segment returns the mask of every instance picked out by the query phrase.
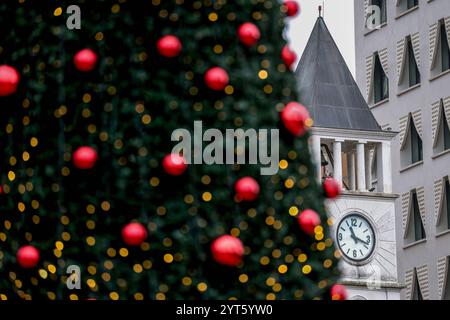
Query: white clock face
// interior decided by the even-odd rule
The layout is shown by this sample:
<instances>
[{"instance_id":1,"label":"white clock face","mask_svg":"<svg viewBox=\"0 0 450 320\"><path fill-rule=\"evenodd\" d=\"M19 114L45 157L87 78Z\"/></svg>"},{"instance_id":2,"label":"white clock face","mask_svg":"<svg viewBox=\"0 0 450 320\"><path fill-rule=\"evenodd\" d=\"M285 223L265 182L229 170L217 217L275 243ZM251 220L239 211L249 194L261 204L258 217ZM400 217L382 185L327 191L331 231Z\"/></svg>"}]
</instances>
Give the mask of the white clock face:
<instances>
[{"instance_id":1,"label":"white clock face","mask_svg":"<svg viewBox=\"0 0 450 320\"><path fill-rule=\"evenodd\" d=\"M340 222L337 228L336 237L338 246L343 255L348 259L354 262L360 263L365 261L370 258L374 250L376 241L374 229L369 221L363 216L355 212L344 217Z\"/></svg>"}]
</instances>

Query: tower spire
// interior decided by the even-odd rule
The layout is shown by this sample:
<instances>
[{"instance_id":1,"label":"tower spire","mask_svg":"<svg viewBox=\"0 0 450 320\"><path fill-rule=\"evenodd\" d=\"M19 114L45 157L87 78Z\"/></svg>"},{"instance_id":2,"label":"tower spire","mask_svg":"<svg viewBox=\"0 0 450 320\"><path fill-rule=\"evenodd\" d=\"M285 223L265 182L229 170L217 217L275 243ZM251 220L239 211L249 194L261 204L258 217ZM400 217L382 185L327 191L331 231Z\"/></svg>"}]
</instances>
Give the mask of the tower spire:
<instances>
[{"instance_id":1,"label":"tower spire","mask_svg":"<svg viewBox=\"0 0 450 320\"><path fill-rule=\"evenodd\" d=\"M299 101L308 108L316 127L371 131L382 131L368 106L329 31L323 18L319 17L308 41L296 72L298 83Z\"/></svg>"}]
</instances>

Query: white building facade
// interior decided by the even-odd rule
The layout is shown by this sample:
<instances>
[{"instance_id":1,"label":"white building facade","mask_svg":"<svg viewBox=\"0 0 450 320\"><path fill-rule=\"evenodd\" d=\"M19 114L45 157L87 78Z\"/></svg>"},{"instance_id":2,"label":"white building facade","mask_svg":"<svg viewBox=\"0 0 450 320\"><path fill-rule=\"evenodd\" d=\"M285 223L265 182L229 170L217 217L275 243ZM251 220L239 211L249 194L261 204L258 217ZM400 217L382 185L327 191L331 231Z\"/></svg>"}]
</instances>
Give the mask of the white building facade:
<instances>
[{"instance_id":1,"label":"white building facade","mask_svg":"<svg viewBox=\"0 0 450 320\"><path fill-rule=\"evenodd\" d=\"M399 132L392 143L392 191L401 196L395 200L395 221L399 280L406 285L401 292L401 299L450 299L449 259L450 255L450 51L450 0L355 0L356 62L356 80L373 114L383 129Z\"/></svg>"}]
</instances>

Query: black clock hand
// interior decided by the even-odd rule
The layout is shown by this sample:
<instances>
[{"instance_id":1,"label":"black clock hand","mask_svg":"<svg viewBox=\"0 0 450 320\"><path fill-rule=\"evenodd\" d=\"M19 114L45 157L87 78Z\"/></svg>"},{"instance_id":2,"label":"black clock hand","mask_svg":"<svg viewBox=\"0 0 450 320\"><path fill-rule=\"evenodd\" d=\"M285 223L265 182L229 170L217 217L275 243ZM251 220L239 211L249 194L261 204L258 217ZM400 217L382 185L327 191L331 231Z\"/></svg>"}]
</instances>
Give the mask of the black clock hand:
<instances>
[{"instance_id":1,"label":"black clock hand","mask_svg":"<svg viewBox=\"0 0 450 320\"><path fill-rule=\"evenodd\" d=\"M368 246L369 246L369 243L365 241L364 241L361 239L357 237L358 240L364 244Z\"/></svg>"},{"instance_id":2,"label":"black clock hand","mask_svg":"<svg viewBox=\"0 0 450 320\"><path fill-rule=\"evenodd\" d=\"M357 238L354 232L352 227L350 227L351 237L355 242L355 244L359 241L357 240L361 240L362 239Z\"/></svg>"}]
</instances>

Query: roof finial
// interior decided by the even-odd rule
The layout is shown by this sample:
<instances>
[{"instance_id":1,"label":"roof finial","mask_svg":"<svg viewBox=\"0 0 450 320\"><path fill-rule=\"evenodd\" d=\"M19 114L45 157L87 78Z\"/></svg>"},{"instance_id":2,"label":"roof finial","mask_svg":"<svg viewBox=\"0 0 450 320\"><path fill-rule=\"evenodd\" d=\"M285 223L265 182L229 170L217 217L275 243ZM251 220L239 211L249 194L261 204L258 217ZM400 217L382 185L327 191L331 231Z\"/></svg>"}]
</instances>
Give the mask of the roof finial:
<instances>
[{"instance_id":1,"label":"roof finial","mask_svg":"<svg viewBox=\"0 0 450 320\"><path fill-rule=\"evenodd\" d=\"M319 12L319 17L322 17L322 7L320 4L318 8Z\"/></svg>"}]
</instances>

